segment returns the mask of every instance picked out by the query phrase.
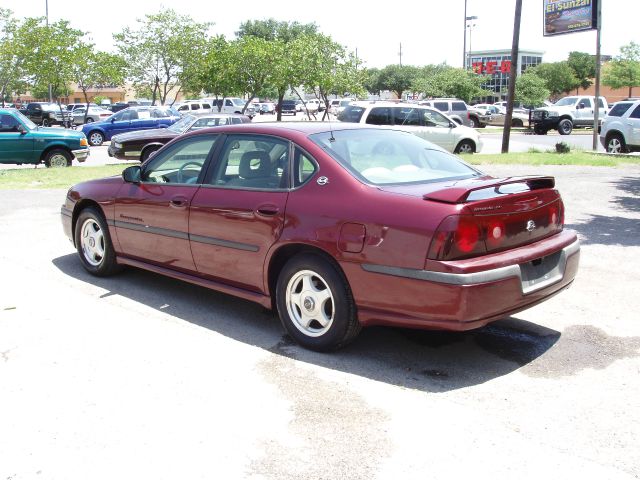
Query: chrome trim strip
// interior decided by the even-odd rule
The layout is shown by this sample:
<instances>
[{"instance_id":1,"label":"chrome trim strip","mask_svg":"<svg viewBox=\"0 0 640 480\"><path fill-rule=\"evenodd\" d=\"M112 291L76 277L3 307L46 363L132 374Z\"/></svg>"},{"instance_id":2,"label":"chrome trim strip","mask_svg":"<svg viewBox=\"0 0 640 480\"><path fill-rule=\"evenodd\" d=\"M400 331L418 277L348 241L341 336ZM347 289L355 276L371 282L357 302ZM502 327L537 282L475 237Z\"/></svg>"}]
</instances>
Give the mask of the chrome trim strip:
<instances>
[{"instance_id":1,"label":"chrome trim strip","mask_svg":"<svg viewBox=\"0 0 640 480\"><path fill-rule=\"evenodd\" d=\"M69 209L64 206L61 206L61 215L69 217L72 217L73 212Z\"/></svg>"},{"instance_id":2,"label":"chrome trim strip","mask_svg":"<svg viewBox=\"0 0 640 480\"><path fill-rule=\"evenodd\" d=\"M190 235L185 232L178 231L167 229L128 222L111 220L107 223L116 227L160 235L212 245L214 245L246 251L255 252L259 252L259 246L248 244L205 236L197 235Z\"/></svg>"},{"instance_id":3,"label":"chrome trim strip","mask_svg":"<svg viewBox=\"0 0 640 480\"><path fill-rule=\"evenodd\" d=\"M181 239L188 240L188 233L173 230L133 223L116 220L114 223L116 228L121 228L155 234Z\"/></svg>"},{"instance_id":4,"label":"chrome trim strip","mask_svg":"<svg viewBox=\"0 0 640 480\"><path fill-rule=\"evenodd\" d=\"M401 277L454 285L472 285L507 279L515 277L519 279L523 287L523 294L528 294L546 287L559 281L563 278L568 258L580 252L579 239L563 248L557 265L550 273L550 277L541 282L525 286L522 279L521 265L512 265L486 271L466 274L461 274L429 271L378 265L364 264L360 265L365 271Z\"/></svg>"},{"instance_id":5,"label":"chrome trim strip","mask_svg":"<svg viewBox=\"0 0 640 480\"><path fill-rule=\"evenodd\" d=\"M190 240L195 242L226 247L241 250L255 252L259 251L259 247L254 245L231 241L219 239L211 237L196 235L189 235Z\"/></svg>"}]
</instances>

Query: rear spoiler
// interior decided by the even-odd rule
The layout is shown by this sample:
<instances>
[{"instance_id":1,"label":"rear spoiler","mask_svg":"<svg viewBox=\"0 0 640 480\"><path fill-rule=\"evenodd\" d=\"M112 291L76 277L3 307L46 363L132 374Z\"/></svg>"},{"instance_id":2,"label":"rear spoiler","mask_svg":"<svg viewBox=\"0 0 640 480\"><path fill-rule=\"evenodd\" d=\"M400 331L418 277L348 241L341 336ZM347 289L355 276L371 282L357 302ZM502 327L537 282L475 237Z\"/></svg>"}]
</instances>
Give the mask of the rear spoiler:
<instances>
[{"instance_id":1,"label":"rear spoiler","mask_svg":"<svg viewBox=\"0 0 640 480\"><path fill-rule=\"evenodd\" d=\"M497 188L503 185L519 183L526 183L531 190L554 188L555 184L555 178L550 176L521 176L519 177L508 177L500 179L492 179L481 181L469 181L468 186L460 185L459 182L450 187L425 194L422 199L452 204L465 203L471 192L491 188Z\"/></svg>"}]
</instances>

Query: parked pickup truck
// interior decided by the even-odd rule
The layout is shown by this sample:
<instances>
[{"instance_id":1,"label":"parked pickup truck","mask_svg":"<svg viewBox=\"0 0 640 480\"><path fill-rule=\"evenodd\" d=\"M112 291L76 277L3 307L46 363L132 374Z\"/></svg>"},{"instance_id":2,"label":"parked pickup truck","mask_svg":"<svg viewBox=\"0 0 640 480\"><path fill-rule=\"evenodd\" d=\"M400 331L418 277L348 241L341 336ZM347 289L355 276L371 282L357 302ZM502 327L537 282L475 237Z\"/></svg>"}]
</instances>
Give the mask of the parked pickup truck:
<instances>
[{"instance_id":1,"label":"parked pickup truck","mask_svg":"<svg viewBox=\"0 0 640 480\"><path fill-rule=\"evenodd\" d=\"M87 139L83 133L73 130L38 126L28 118L15 109L0 109L0 164L36 164L43 163L48 167L59 167L70 166L74 158L79 162L83 162L89 157L89 147Z\"/></svg>"},{"instance_id":2,"label":"parked pickup truck","mask_svg":"<svg viewBox=\"0 0 640 480\"><path fill-rule=\"evenodd\" d=\"M44 126L59 125L69 125L72 119L71 112L67 110L66 106L62 106L62 113L59 106L55 103L37 102L32 102L19 111L22 113L36 124Z\"/></svg>"},{"instance_id":3,"label":"parked pickup truck","mask_svg":"<svg viewBox=\"0 0 640 480\"><path fill-rule=\"evenodd\" d=\"M569 135L572 131L574 127L592 127L594 123L595 97L591 96L569 96L561 99L553 105L535 109L532 113L532 121L535 134L545 135L549 130L556 129L562 135ZM605 117L609 109L606 99L603 97L599 97L599 120Z\"/></svg>"}]
</instances>

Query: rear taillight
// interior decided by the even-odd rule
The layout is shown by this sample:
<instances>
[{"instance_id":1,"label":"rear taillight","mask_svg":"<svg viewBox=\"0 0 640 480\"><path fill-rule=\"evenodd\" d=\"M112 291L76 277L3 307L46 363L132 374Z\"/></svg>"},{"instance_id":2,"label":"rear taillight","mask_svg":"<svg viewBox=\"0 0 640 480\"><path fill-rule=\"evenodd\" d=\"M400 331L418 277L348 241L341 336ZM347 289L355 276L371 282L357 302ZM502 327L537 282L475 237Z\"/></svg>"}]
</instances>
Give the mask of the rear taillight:
<instances>
[{"instance_id":1,"label":"rear taillight","mask_svg":"<svg viewBox=\"0 0 640 480\"><path fill-rule=\"evenodd\" d=\"M439 226L430 246L428 258L434 260L449 260L479 255L487 252L482 238L483 234L481 226L473 216L467 215L453 215L446 218Z\"/></svg>"}]
</instances>

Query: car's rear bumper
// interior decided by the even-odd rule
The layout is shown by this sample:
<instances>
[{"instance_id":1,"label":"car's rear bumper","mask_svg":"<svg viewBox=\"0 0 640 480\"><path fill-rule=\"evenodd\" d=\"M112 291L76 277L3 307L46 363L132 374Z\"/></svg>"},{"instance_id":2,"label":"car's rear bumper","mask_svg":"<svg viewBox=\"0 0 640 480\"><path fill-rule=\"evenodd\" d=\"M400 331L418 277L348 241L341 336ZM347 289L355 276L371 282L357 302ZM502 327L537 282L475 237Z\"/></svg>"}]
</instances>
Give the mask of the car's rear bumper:
<instances>
[{"instance_id":1,"label":"car's rear bumper","mask_svg":"<svg viewBox=\"0 0 640 480\"><path fill-rule=\"evenodd\" d=\"M531 245L475 259L445 263L439 270L418 270L375 265L343 265L355 297L360 322L364 325L387 325L407 327L455 330L467 330L480 327L494 321L530 307L545 300L566 288L573 282L578 269L580 249L575 232L566 231Z\"/></svg>"}]
</instances>

